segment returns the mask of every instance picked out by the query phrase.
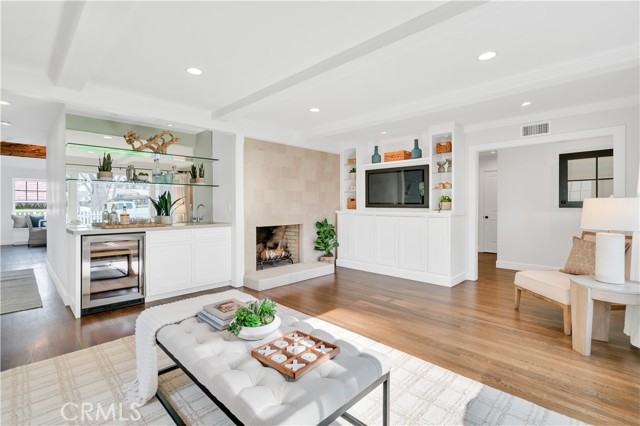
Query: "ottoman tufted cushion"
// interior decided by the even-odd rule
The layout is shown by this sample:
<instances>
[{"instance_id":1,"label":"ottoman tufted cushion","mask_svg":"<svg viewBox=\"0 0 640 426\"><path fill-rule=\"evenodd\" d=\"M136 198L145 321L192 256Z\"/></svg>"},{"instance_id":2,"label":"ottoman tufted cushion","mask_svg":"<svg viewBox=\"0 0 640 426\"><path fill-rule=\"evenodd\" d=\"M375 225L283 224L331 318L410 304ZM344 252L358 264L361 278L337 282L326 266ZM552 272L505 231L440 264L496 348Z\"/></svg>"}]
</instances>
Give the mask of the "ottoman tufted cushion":
<instances>
[{"instance_id":1,"label":"ottoman tufted cushion","mask_svg":"<svg viewBox=\"0 0 640 426\"><path fill-rule=\"evenodd\" d=\"M244 424L317 424L340 408L389 371L390 363L384 356L371 352L362 352L348 342L336 339L324 331L315 329L309 324L288 316L282 316L282 326L262 342L250 342L237 339L224 332L216 332L195 318L190 318L179 323L163 327L157 334L157 340L204 386ZM340 346L340 354L309 372L295 382L289 382L275 370L264 366L250 355L250 350L266 342L297 329Z\"/></svg>"}]
</instances>

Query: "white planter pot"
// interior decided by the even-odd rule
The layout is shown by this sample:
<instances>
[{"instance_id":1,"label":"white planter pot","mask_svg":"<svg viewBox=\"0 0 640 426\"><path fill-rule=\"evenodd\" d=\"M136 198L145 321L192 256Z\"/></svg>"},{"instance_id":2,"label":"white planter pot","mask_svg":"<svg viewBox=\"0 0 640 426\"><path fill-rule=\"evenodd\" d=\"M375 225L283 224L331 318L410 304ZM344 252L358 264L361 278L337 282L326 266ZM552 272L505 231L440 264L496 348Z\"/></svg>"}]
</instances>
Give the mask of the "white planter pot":
<instances>
[{"instance_id":1,"label":"white planter pot","mask_svg":"<svg viewBox=\"0 0 640 426\"><path fill-rule=\"evenodd\" d=\"M113 178L113 172L99 171L98 170L97 177L100 180L112 180Z\"/></svg>"},{"instance_id":2,"label":"white planter pot","mask_svg":"<svg viewBox=\"0 0 640 426\"><path fill-rule=\"evenodd\" d=\"M450 202L440 202L440 210L451 210L452 206L452 203Z\"/></svg>"},{"instance_id":3,"label":"white planter pot","mask_svg":"<svg viewBox=\"0 0 640 426\"><path fill-rule=\"evenodd\" d=\"M171 225L173 222L173 217L171 216L156 216L156 223L161 223L167 225Z\"/></svg>"},{"instance_id":4,"label":"white planter pot","mask_svg":"<svg viewBox=\"0 0 640 426\"><path fill-rule=\"evenodd\" d=\"M257 327L243 327L239 333L238 337L244 340L249 340L253 341L257 340L261 340L267 337L276 330L278 329L281 323L279 316L275 315L273 321L269 324L263 326Z\"/></svg>"}]
</instances>

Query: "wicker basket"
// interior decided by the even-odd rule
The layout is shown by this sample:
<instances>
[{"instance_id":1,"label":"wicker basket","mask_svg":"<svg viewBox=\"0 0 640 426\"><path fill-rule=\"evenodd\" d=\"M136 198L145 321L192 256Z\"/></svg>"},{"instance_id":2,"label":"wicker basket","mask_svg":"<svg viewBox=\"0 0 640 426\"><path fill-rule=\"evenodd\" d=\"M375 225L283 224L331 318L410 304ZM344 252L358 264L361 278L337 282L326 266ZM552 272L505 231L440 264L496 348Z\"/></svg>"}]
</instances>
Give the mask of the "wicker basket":
<instances>
[{"instance_id":1,"label":"wicker basket","mask_svg":"<svg viewBox=\"0 0 640 426\"><path fill-rule=\"evenodd\" d=\"M347 164L352 165L352 164L356 164L356 158L350 158L348 159L347 160Z\"/></svg>"},{"instance_id":2,"label":"wicker basket","mask_svg":"<svg viewBox=\"0 0 640 426\"><path fill-rule=\"evenodd\" d=\"M447 141L445 142L441 142L436 144L436 153L439 154L446 153L450 153L452 150L452 143L451 141Z\"/></svg>"},{"instance_id":3,"label":"wicker basket","mask_svg":"<svg viewBox=\"0 0 640 426\"><path fill-rule=\"evenodd\" d=\"M400 150L402 151L398 151L388 152L384 154L384 161L387 162L403 160L410 159L411 157L411 153L410 151Z\"/></svg>"},{"instance_id":4,"label":"wicker basket","mask_svg":"<svg viewBox=\"0 0 640 426\"><path fill-rule=\"evenodd\" d=\"M348 198L350 199L347 199L347 208L350 209L356 209L356 199L352 198Z\"/></svg>"}]
</instances>

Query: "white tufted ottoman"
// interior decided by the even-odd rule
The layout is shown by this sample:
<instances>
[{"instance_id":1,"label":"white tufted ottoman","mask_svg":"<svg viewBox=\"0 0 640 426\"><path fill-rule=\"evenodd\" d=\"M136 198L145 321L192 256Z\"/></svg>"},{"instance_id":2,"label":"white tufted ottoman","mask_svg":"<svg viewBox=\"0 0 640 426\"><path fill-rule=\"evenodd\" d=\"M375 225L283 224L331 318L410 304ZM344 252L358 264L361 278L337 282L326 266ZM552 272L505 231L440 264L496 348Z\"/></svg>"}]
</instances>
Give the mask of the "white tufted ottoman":
<instances>
[{"instance_id":1,"label":"white tufted ottoman","mask_svg":"<svg viewBox=\"0 0 640 426\"><path fill-rule=\"evenodd\" d=\"M361 352L347 341L337 340L327 332L313 328L307 323L288 316L282 316L282 326L263 341L251 342L229 337L228 332L215 332L207 325L192 317L179 323L163 327L157 334L157 341L160 347L176 362L176 366L163 370L159 374L178 368L182 369L235 424L268 425L287 424L291 425L328 424L340 416L354 424L363 424L345 411L379 385L383 384L383 425L389 425L390 362L384 356L370 352ZM275 370L264 366L249 354L251 349L296 329L340 346L340 354L309 372L295 382L290 382ZM177 424L184 424L159 389L157 396Z\"/></svg>"}]
</instances>

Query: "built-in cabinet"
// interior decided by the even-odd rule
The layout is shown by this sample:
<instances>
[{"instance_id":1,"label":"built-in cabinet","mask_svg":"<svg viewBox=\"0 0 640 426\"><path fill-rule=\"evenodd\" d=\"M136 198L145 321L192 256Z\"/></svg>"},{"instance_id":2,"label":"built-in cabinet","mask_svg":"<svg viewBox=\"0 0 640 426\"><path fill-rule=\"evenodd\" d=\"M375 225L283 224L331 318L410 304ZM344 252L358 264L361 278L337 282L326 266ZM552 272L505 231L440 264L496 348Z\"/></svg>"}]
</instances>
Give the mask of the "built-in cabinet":
<instances>
[{"instance_id":1,"label":"built-in cabinet","mask_svg":"<svg viewBox=\"0 0 640 426\"><path fill-rule=\"evenodd\" d=\"M220 286L227 285L231 278L231 233L229 227L186 230L153 231L147 233L147 300L153 300L179 294L189 293L200 287L214 288Z\"/></svg>"},{"instance_id":2,"label":"built-in cabinet","mask_svg":"<svg viewBox=\"0 0 640 426\"><path fill-rule=\"evenodd\" d=\"M464 215L427 213L381 213L341 211L338 214L338 240L340 245L338 250L337 265L372 272L446 286L452 286L465 280L464 255L464 230L465 224Z\"/></svg>"}]
</instances>

